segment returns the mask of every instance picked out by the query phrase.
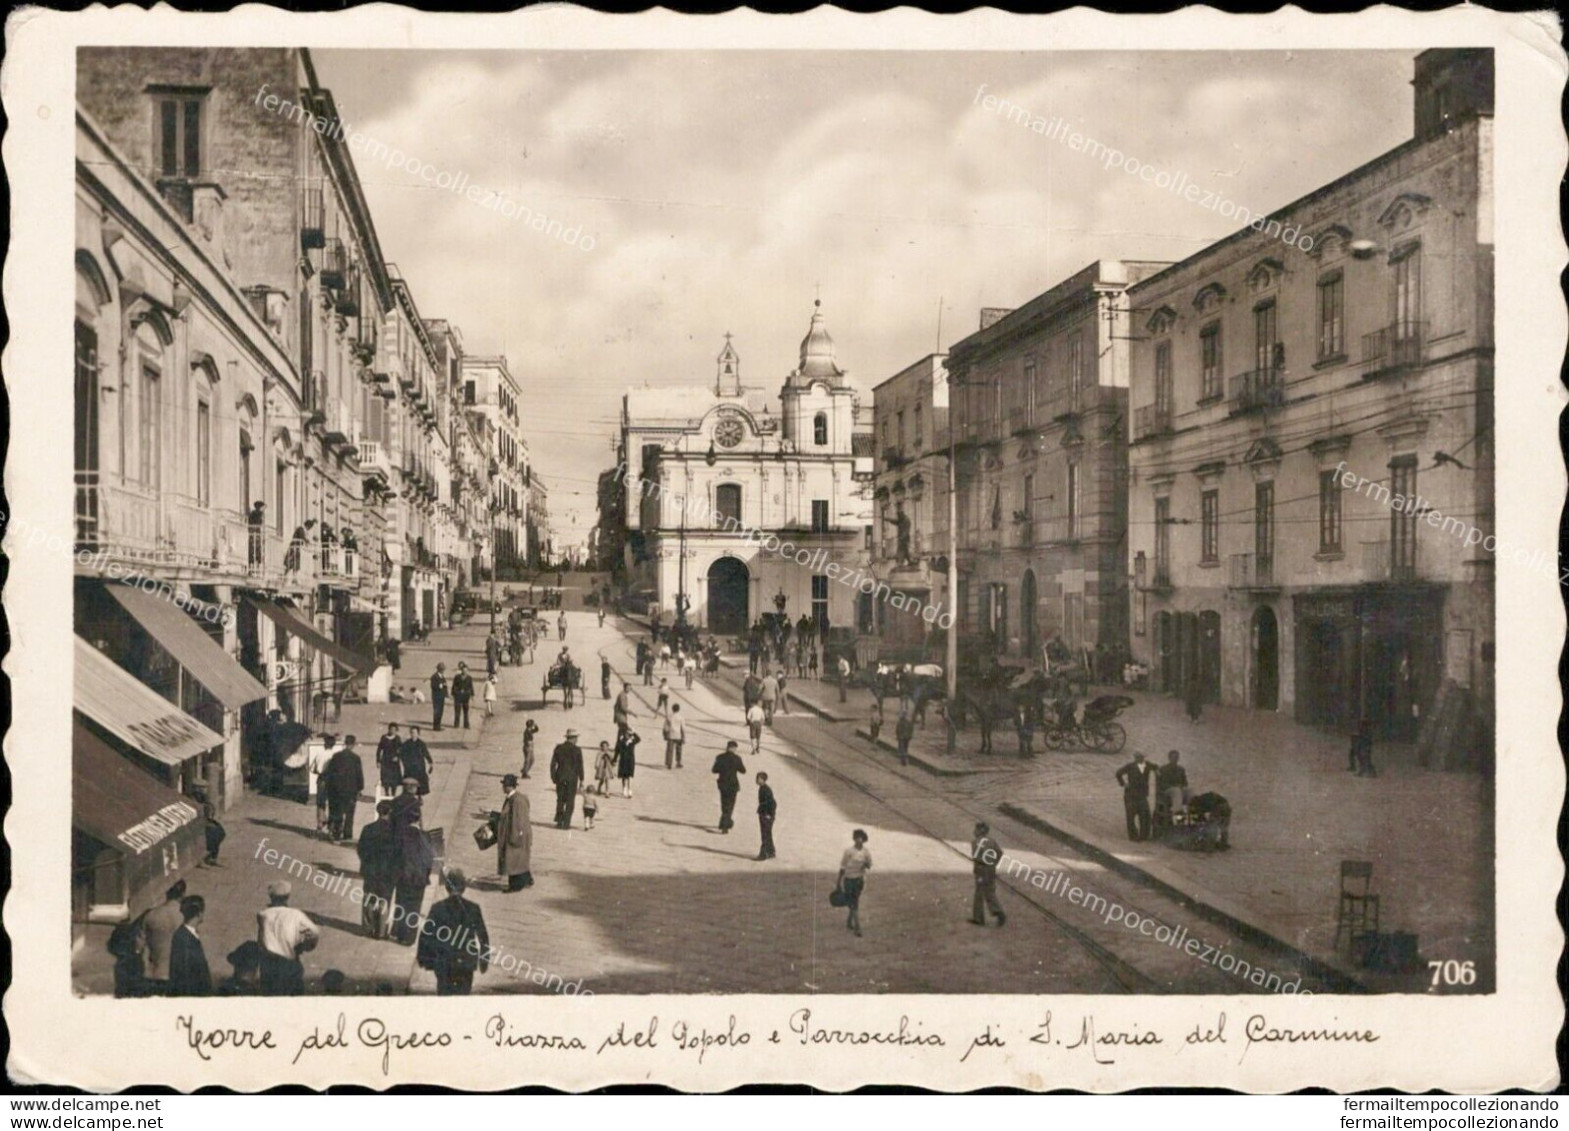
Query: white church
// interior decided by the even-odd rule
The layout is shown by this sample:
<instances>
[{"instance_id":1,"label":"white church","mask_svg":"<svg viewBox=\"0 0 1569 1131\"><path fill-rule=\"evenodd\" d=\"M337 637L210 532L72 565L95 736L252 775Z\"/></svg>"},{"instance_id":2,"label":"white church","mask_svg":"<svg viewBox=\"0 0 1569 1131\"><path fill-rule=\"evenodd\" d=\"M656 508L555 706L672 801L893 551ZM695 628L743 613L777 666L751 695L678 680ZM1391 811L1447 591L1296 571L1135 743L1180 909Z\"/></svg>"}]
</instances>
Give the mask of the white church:
<instances>
[{"instance_id":1,"label":"white church","mask_svg":"<svg viewBox=\"0 0 1569 1131\"><path fill-rule=\"evenodd\" d=\"M871 600L850 581L869 566L868 538L873 519L871 403L839 366L818 300L796 366L783 381L776 416L765 392L742 385L739 355L727 334L713 386L628 390L624 396L621 432L628 523L627 564L633 587L651 589L667 624L684 596L689 620L708 634L739 635L762 614L783 610L793 623L805 612L821 627L870 629Z\"/></svg>"}]
</instances>

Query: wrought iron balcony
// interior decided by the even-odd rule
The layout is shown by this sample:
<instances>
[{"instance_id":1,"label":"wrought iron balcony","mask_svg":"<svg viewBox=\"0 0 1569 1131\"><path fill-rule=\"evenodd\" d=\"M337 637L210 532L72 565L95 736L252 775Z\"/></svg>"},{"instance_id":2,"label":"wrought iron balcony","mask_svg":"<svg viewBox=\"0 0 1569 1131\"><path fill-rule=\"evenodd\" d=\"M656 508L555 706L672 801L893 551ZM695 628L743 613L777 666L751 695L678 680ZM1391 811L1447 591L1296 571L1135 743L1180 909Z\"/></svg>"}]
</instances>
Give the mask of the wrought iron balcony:
<instances>
[{"instance_id":1,"label":"wrought iron balcony","mask_svg":"<svg viewBox=\"0 0 1569 1131\"><path fill-rule=\"evenodd\" d=\"M1285 386L1283 372L1278 367L1251 370L1231 378L1228 391L1228 402L1233 415L1282 407L1285 402Z\"/></svg>"},{"instance_id":2,"label":"wrought iron balcony","mask_svg":"<svg viewBox=\"0 0 1569 1131\"><path fill-rule=\"evenodd\" d=\"M336 297L335 308L337 314L347 317L357 317L360 312L360 272L358 266L351 266L346 270L343 285Z\"/></svg>"},{"instance_id":3,"label":"wrought iron balcony","mask_svg":"<svg viewBox=\"0 0 1569 1131\"><path fill-rule=\"evenodd\" d=\"M1168 435L1173 431L1173 416L1170 404L1158 403L1139 407L1135 410L1134 421L1134 437L1136 441Z\"/></svg>"},{"instance_id":4,"label":"wrought iron balcony","mask_svg":"<svg viewBox=\"0 0 1569 1131\"><path fill-rule=\"evenodd\" d=\"M1364 579L1371 582L1409 582L1421 580L1418 565L1418 545L1414 539L1396 544L1388 539L1362 543L1362 570Z\"/></svg>"},{"instance_id":5,"label":"wrought iron balcony","mask_svg":"<svg viewBox=\"0 0 1569 1131\"><path fill-rule=\"evenodd\" d=\"M1231 588L1242 590L1266 590L1278 588L1278 583L1273 574L1273 555L1265 556L1252 553L1230 555L1229 561L1230 569L1229 584Z\"/></svg>"},{"instance_id":6,"label":"wrought iron balcony","mask_svg":"<svg viewBox=\"0 0 1569 1131\"><path fill-rule=\"evenodd\" d=\"M300 235L302 251L323 248L325 240L325 216L324 195L322 187L307 187L303 190L301 202L301 222Z\"/></svg>"},{"instance_id":7,"label":"wrought iron balcony","mask_svg":"<svg viewBox=\"0 0 1569 1131\"><path fill-rule=\"evenodd\" d=\"M348 271L348 258L345 246L341 238L328 236L323 243L319 273L320 280L323 287L333 290L343 289Z\"/></svg>"},{"instance_id":8,"label":"wrought iron balcony","mask_svg":"<svg viewBox=\"0 0 1569 1131\"><path fill-rule=\"evenodd\" d=\"M1419 366L1425 361L1426 321L1399 321L1389 326L1363 336L1361 364L1364 368L1362 376L1364 380L1372 380L1400 373Z\"/></svg>"}]
</instances>

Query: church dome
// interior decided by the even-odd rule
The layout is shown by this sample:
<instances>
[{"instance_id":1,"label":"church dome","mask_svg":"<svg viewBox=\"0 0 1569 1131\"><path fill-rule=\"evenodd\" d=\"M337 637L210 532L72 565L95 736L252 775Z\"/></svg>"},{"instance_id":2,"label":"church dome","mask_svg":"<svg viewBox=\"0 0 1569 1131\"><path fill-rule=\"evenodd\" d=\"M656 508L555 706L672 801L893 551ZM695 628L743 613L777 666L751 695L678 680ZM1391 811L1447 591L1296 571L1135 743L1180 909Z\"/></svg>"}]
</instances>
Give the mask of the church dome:
<instances>
[{"instance_id":1,"label":"church dome","mask_svg":"<svg viewBox=\"0 0 1569 1131\"><path fill-rule=\"evenodd\" d=\"M827 380L837 383L844 375L844 371L837 365L833 340L827 331L820 300L815 301L809 330L800 347L800 363L796 374L802 381Z\"/></svg>"}]
</instances>

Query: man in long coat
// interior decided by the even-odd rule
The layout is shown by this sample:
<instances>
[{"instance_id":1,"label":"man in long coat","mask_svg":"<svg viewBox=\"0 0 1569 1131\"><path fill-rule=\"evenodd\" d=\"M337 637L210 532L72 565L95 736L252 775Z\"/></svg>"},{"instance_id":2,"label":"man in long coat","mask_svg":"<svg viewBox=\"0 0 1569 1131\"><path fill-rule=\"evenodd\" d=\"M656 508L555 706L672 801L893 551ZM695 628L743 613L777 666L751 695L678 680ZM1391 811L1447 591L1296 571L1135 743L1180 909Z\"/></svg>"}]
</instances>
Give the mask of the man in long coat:
<instances>
[{"instance_id":1,"label":"man in long coat","mask_svg":"<svg viewBox=\"0 0 1569 1131\"><path fill-rule=\"evenodd\" d=\"M556 789L557 801L555 816L555 826L564 830L570 829L576 802L576 795L585 780L585 770L582 752L576 743L578 732L570 728L566 733L565 740L554 749L550 766L550 775Z\"/></svg>"},{"instance_id":2,"label":"man in long coat","mask_svg":"<svg viewBox=\"0 0 1569 1131\"><path fill-rule=\"evenodd\" d=\"M434 855L421 825L422 807L416 791L418 782L405 778L403 794L395 800L390 814L398 856L398 869L395 879L396 913L391 933L393 940L405 945L414 943L420 926L419 919L424 893L434 861Z\"/></svg>"},{"instance_id":3,"label":"man in long coat","mask_svg":"<svg viewBox=\"0 0 1569 1131\"><path fill-rule=\"evenodd\" d=\"M391 819L392 801L384 800L377 804L377 819L364 827L360 835L357 849L364 890L364 901L362 905L362 926L368 938L386 938L391 920L391 902L401 862Z\"/></svg>"},{"instance_id":4,"label":"man in long coat","mask_svg":"<svg viewBox=\"0 0 1569 1131\"><path fill-rule=\"evenodd\" d=\"M517 791L518 777L508 773L503 778L504 799L497 826L498 873L508 879L507 891L518 891L533 885L530 867L532 832L530 820L530 804L528 798Z\"/></svg>"},{"instance_id":5,"label":"man in long coat","mask_svg":"<svg viewBox=\"0 0 1569 1131\"><path fill-rule=\"evenodd\" d=\"M434 905L429 917L429 930L421 932L417 953L418 965L435 973L438 996L471 994L475 972L486 972L489 962L489 938L482 911L478 905L462 896L468 882L461 869L451 868L442 876L447 898Z\"/></svg>"},{"instance_id":6,"label":"man in long coat","mask_svg":"<svg viewBox=\"0 0 1569 1131\"><path fill-rule=\"evenodd\" d=\"M430 678L430 697L433 714L433 731L441 731L445 707L448 694L448 683L445 673L445 664L438 662L436 669Z\"/></svg>"},{"instance_id":7,"label":"man in long coat","mask_svg":"<svg viewBox=\"0 0 1569 1131\"><path fill-rule=\"evenodd\" d=\"M332 838L342 841L353 840L354 809L365 784L363 765L355 748L356 736L347 735L342 746L326 764L320 788L325 788L329 813L329 830Z\"/></svg>"},{"instance_id":8,"label":"man in long coat","mask_svg":"<svg viewBox=\"0 0 1569 1131\"><path fill-rule=\"evenodd\" d=\"M469 707L474 694L474 683L465 662L459 661L458 670L451 683L451 690L453 701L453 725L467 730L469 726Z\"/></svg>"}]
</instances>

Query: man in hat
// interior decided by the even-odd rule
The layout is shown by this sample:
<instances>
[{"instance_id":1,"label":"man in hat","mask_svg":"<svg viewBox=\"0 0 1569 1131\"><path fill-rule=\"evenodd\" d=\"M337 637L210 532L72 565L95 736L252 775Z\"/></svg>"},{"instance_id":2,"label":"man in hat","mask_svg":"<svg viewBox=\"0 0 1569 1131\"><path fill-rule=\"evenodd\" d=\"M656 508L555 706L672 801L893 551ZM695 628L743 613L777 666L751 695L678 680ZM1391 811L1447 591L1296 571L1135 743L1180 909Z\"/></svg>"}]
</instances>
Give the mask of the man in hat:
<instances>
[{"instance_id":1,"label":"man in hat","mask_svg":"<svg viewBox=\"0 0 1569 1131\"><path fill-rule=\"evenodd\" d=\"M389 722L385 735L377 742L376 759L381 798L388 800L396 796L399 791L404 773L401 751L403 744L398 724Z\"/></svg>"},{"instance_id":2,"label":"man in hat","mask_svg":"<svg viewBox=\"0 0 1569 1131\"><path fill-rule=\"evenodd\" d=\"M507 891L515 892L533 885L530 867L532 832L530 817L530 802L526 796L517 791L518 777L508 773L502 779L504 799L497 826L498 873L508 879Z\"/></svg>"},{"instance_id":3,"label":"man in hat","mask_svg":"<svg viewBox=\"0 0 1569 1131\"><path fill-rule=\"evenodd\" d=\"M325 767L321 784L326 793L329 815L328 820L329 836L339 841L353 841L354 812L365 783L362 762L356 750L357 737L353 735L346 735L343 747L334 754Z\"/></svg>"},{"instance_id":4,"label":"man in hat","mask_svg":"<svg viewBox=\"0 0 1569 1131\"><path fill-rule=\"evenodd\" d=\"M757 812L759 821L761 842L759 853L756 859L760 861L774 858L776 854L773 838L773 828L777 812L777 804L773 791L768 784L768 776L766 772L760 772L756 777L758 788L758 797Z\"/></svg>"},{"instance_id":5,"label":"man in hat","mask_svg":"<svg viewBox=\"0 0 1569 1131\"><path fill-rule=\"evenodd\" d=\"M1127 834L1130 840L1139 841L1149 839L1151 816L1149 800L1151 782L1154 777L1153 767L1149 765L1143 753L1135 753L1133 761L1120 768L1116 773L1116 780L1123 787Z\"/></svg>"},{"instance_id":6,"label":"man in hat","mask_svg":"<svg viewBox=\"0 0 1569 1131\"><path fill-rule=\"evenodd\" d=\"M416 780L418 794L422 796L429 794L430 790L429 779L434 767L434 761L428 747L421 737L420 728L413 724L410 728L410 737L400 746L400 784L402 778L412 778Z\"/></svg>"},{"instance_id":7,"label":"man in hat","mask_svg":"<svg viewBox=\"0 0 1569 1131\"><path fill-rule=\"evenodd\" d=\"M404 794L394 801L390 816L397 853L397 869L394 879L396 908L391 933L392 939L402 945L410 945L415 942L424 894L435 859L433 852L422 826L422 807L417 792L417 781L407 778L404 783Z\"/></svg>"},{"instance_id":8,"label":"man in hat","mask_svg":"<svg viewBox=\"0 0 1569 1131\"><path fill-rule=\"evenodd\" d=\"M428 919L422 924L417 953L417 964L435 974L438 996L471 994L475 972L485 972L488 968L489 939L483 915L479 905L463 897L467 882L465 872L452 867L442 876L447 898L434 905Z\"/></svg>"},{"instance_id":9,"label":"man in hat","mask_svg":"<svg viewBox=\"0 0 1569 1131\"><path fill-rule=\"evenodd\" d=\"M368 937L379 939L386 937L390 923L391 903L400 862L394 830L390 817L393 804L389 799L377 803L377 819L364 827L360 835L357 849L364 889L364 900L362 906L362 927Z\"/></svg>"},{"instance_id":10,"label":"man in hat","mask_svg":"<svg viewBox=\"0 0 1569 1131\"><path fill-rule=\"evenodd\" d=\"M430 696L433 712L433 731L441 731L448 689L444 663L439 661L430 679Z\"/></svg>"},{"instance_id":11,"label":"man in hat","mask_svg":"<svg viewBox=\"0 0 1569 1131\"><path fill-rule=\"evenodd\" d=\"M474 684L465 662L459 661L457 674L453 677L451 688L453 703L453 725L466 730L469 726L469 706L474 694Z\"/></svg>"},{"instance_id":12,"label":"man in hat","mask_svg":"<svg viewBox=\"0 0 1569 1131\"><path fill-rule=\"evenodd\" d=\"M550 766L550 777L556 788L557 801L555 817L555 825L562 830L570 830L576 803L576 793L585 780L585 770L582 752L577 744L578 732L568 728L564 741L554 749Z\"/></svg>"},{"instance_id":13,"label":"man in hat","mask_svg":"<svg viewBox=\"0 0 1569 1131\"><path fill-rule=\"evenodd\" d=\"M719 828L722 833L728 834L733 825L733 812L736 799L740 789L739 775L747 772L745 765L738 753L738 742L730 739L724 752L717 756L711 771L716 775L721 805Z\"/></svg>"},{"instance_id":14,"label":"man in hat","mask_svg":"<svg viewBox=\"0 0 1569 1131\"><path fill-rule=\"evenodd\" d=\"M261 950L260 993L269 996L290 996L304 994L303 966L299 956L315 947L320 937L318 928L304 912L287 905L293 889L288 881L278 880L268 886L269 907L258 913L258 944Z\"/></svg>"}]
</instances>

